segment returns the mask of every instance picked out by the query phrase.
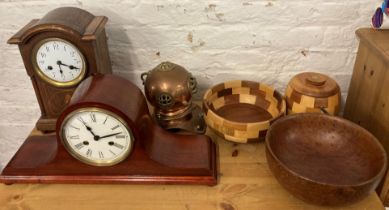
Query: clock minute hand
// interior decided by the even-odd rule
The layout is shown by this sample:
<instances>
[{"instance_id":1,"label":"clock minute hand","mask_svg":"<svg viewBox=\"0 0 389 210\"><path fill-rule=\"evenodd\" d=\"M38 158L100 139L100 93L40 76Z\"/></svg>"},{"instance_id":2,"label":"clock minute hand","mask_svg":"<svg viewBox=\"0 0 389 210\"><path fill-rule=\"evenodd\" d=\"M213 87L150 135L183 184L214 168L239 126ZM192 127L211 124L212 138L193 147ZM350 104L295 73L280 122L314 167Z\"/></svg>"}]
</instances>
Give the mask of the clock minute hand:
<instances>
[{"instance_id":1,"label":"clock minute hand","mask_svg":"<svg viewBox=\"0 0 389 210\"><path fill-rule=\"evenodd\" d=\"M117 132L119 133L108 134L110 135L101 136L100 139L109 137L118 135L119 134L123 132Z\"/></svg>"},{"instance_id":2,"label":"clock minute hand","mask_svg":"<svg viewBox=\"0 0 389 210\"><path fill-rule=\"evenodd\" d=\"M59 65L59 70L61 75L63 76L63 71Z\"/></svg>"},{"instance_id":3,"label":"clock minute hand","mask_svg":"<svg viewBox=\"0 0 389 210\"><path fill-rule=\"evenodd\" d=\"M59 70L61 74L62 76L63 74L63 70L61 68L61 64L57 63L59 68Z\"/></svg>"}]
</instances>

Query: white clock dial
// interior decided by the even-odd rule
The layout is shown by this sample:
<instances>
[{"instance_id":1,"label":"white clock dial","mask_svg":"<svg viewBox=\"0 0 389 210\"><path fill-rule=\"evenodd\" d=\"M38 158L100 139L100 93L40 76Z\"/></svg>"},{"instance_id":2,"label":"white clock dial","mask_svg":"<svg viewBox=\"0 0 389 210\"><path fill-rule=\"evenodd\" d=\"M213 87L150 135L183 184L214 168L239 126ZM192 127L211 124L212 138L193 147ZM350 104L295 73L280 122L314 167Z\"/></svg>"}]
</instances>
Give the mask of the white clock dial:
<instances>
[{"instance_id":1,"label":"white clock dial","mask_svg":"<svg viewBox=\"0 0 389 210\"><path fill-rule=\"evenodd\" d=\"M92 108L80 111L76 111L70 114L63 124L61 129L62 131L62 141L70 153L75 157L85 163L100 166L106 166L115 164L121 161L128 156L132 148L133 142L133 137L128 127L121 118L114 114L105 110Z\"/></svg>"},{"instance_id":2,"label":"white clock dial","mask_svg":"<svg viewBox=\"0 0 389 210\"><path fill-rule=\"evenodd\" d=\"M39 74L46 80L51 81L58 84L65 84L74 81L79 81L82 76L83 78L85 71L85 61L83 56L77 48L72 44L66 41L61 39L56 38L54 39L48 39L44 41L37 45L38 47L35 52L35 65Z\"/></svg>"}]
</instances>

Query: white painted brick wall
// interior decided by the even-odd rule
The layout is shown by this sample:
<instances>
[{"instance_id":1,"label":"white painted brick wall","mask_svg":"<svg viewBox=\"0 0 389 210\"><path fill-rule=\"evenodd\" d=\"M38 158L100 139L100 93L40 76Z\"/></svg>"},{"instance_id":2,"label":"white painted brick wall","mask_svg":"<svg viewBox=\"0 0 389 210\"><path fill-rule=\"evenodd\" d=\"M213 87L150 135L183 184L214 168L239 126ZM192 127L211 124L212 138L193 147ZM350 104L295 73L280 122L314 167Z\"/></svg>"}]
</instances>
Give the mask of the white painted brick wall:
<instances>
[{"instance_id":1,"label":"white painted brick wall","mask_svg":"<svg viewBox=\"0 0 389 210\"><path fill-rule=\"evenodd\" d=\"M263 82L274 86L282 92L290 78L297 73L302 71L313 70L325 73L336 79L340 85L344 97L346 95L358 43L353 33L358 27L369 27L371 15L382 0L357 0L351 1L329 0L228 0L209 1L201 0L106 0L66 0L60 1L50 0L0 0L0 159L0 170L6 164L33 127L40 113L31 83L25 71L17 46L6 44L6 40L33 18L40 18L51 9L62 6L75 6L88 10L96 15L108 15L109 21L107 28L109 48L114 72L129 79L141 87L140 74L151 69L162 61L168 60L184 66L198 78L201 91L196 97L200 98L205 89L216 83L233 79L248 79Z\"/></svg>"}]
</instances>

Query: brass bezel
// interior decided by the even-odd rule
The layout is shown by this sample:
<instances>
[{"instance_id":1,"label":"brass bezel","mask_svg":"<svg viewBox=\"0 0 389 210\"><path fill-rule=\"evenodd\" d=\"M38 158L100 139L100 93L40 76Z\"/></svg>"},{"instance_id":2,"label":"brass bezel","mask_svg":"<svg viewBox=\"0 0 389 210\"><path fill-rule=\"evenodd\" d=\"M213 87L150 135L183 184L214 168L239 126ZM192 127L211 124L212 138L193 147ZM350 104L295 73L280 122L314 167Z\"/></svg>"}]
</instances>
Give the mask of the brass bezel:
<instances>
[{"instance_id":1,"label":"brass bezel","mask_svg":"<svg viewBox=\"0 0 389 210\"><path fill-rule=\"evenodd\" d=\"M33 47L31 60L34 69L41 79L50 84L57 87L68 87L73 86L79 83L85 77L86 73L86 61L84 56L76 46L70 42L64 39L58 38L47 38L40 41ZM66 82L61 82L53 79L47 76L39 67L36 60L37 53L40 47L45 43L46 43L50 41L54 41L63 42L71 46L77 51L81 58L82 62L81 73L77 77L70 81Z\"/></svg>"},{"instance_id":2,"label":"brass bezel","mask_svg":"<svg viewBox=\"0 0 389 210\"><path fill-rule=\"evenodd\" d=\"M115 165L121 162L127 158L131 152L134 146L134 136L131 129L130 128L126 122L121 117L114 113L110 111L103 109L95 107L86 107L88 108L83 108L75 110L68 114L63 121L60 127L60 137L61 141L66 149L73 157L82 162L89 165L96 166L110 166ZM116 119L124 125L128 132L130 137L128 150L123 153L122 155L115 159L106 161L102 160L92 160L81 155L72 148L66 140L64 128L65 124L76 114L81 113L84 112L101 112L110 116Z\"/></svg>"}]
</instances>

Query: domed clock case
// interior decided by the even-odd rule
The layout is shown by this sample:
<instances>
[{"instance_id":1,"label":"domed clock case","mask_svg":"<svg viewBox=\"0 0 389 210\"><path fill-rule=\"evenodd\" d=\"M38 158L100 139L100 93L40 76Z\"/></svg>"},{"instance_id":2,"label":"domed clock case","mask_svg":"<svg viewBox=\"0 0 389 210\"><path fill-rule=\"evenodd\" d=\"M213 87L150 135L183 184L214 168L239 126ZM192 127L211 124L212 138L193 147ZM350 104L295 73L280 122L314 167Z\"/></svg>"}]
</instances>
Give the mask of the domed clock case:
<instances>
[{"instance_id":1,"label":"domed clock case","mask_svg":"<svg viewBox=\"0 0 389 210\"><path fill-rule=\"evenodd\" d=\"M97 75L88 78L81 83L75 91L69 104L57 121L57 135L49 134L41 136L29 136L19 150L4 169L0 177L0 182L9 184L14 183L145 183L168 184L194 184L215 185L217 181L217 161L216 144L208 137L204 135L181 135L169 132L156 125L153 119L150 115L146 100L140 89L125 79L112 75ZM132 149L127 158L116 164L108 166L99 166L86 164L72 156L65 148L64 144L61 140L61 127L65 119L75 111L93 108L100 110L105 110L123 120L134 139ZM100 119L96 120L101 123Z\"/></svg>"},{"instance_id":2,"label":"domed clock case","mask_svg":"<svg viewBox=\"0 0 389 210\"><path fill-rule=\"evenodd\" d=\"M103 74L111 73L111 66L107 44L107 38L105 32L105 25L108 20L106 16L96 16L84 10L73 7L61 7L48 12L45 16L40 19L34 19L31 21L8 40L8 44L17 44L19 48L27 73L31 79L40 108L41 112L41 116L36 125L37 129L43 131L54 131L57 118L68 103L74 91L79 83L87 77L98 73Z\"/></svg>"}]
</instances>

